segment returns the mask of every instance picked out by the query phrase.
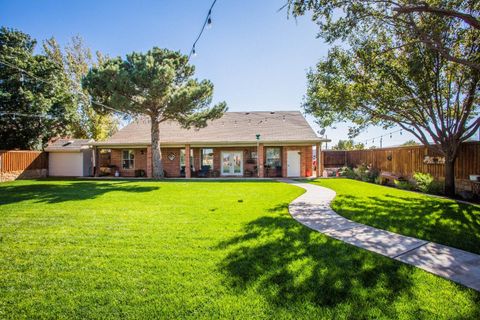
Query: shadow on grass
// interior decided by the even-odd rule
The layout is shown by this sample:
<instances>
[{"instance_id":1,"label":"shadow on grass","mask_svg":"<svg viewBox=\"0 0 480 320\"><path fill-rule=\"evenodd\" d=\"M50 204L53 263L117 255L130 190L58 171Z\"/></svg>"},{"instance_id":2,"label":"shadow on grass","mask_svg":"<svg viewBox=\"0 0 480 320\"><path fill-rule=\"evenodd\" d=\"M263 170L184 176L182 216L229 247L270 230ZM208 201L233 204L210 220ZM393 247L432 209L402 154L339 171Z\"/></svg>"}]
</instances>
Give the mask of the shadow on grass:
<instances>
[{"instance_id":1,"label":"shadow on grass","mask_svg":"<svg viewBox=\"0 0 480 320\"><path fill-rule=\"evenodd\" d=\"M271 306L292 310L309 306L322 309L332 318L354 318L358 319L383 317L399 318L398 310L402 310L395 302L406 305L407 313L413 312L416 319L429 318L433 316L424 305L429 299L428 294L423 302L415 293L413 287L426 284L415 282L423 280L412 276L412 268L401 263L340 242L304 227L287 215L277 213L259 218L247 224L242 235L234 237L220 243L217 249L229 252L219 265L219 272L224 275L224 283L237 294L241 295L251 289L261 294ZM272 208L271 212L284 211L284 205ZM478 314L479 310L475 308L474 313Z\"/></svg>"},{"instance_id":2,"label":"shadow on grass","mask_svg":"<svg viewBox=\"0 0 480 320\"><path fill-rule=\"evenodd\" d=\"M219 248L231 250L220 266L220 270L225 276L225 281L231 288L240 293L250 287L255 288L272 304L286 307L306 303L329 308L333 308L339 304L350 304L353 308L365 306L373 301L382 305L382 309L394 318L396 312L389 304L398 295L409 292L412 283L406 272L405 266L395 261L383 258L321 235L301 225L287 215L261 217L247 224L243 235L230 239L219 244Z\"/></svg>"},{"instance_id":3,"label":"shadow on grass","mask_svg":"<svg viewBox=\"0 0 480 320\"><path fill-rule=\"evenodd\" d=\"M341 215L349 219L368 225L402 234L436 242L480 254L480 208L475 206L431 197L410 197L387 194L383 197L371 196L366 198L349 195L337 195L331 207Z\"/></svg>"},{"instance_id":4,"label":"shadow on grass","mask_svg":"<svg viewBox=\"0 0 480 320\"><path fill-rule=\"evenodd\" d=\"M14 185L2 186L0 189L0 205L10 204L30 200L32 200L37 203L59 203L69 201L85 200L95 198L109 192L116 191L135 193L140 193L153 191L161 188L157 186L143 186L126 181L118 181L114 183L105 181L104 182L88 181L68 181L61 184L38 183L25 185Z\"/></svg>"}]
</instances>

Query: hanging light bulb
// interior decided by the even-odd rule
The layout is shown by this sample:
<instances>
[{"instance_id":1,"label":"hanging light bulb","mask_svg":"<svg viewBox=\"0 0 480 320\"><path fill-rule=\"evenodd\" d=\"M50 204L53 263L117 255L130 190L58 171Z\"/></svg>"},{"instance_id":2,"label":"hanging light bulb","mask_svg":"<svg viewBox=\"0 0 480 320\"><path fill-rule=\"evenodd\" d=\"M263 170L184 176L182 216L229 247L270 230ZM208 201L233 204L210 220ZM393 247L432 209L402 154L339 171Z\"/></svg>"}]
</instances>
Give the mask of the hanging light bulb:
<instances>
[{"instance_id":1,"label":"hanging light bulb","mask_svg":"<svg viewBox=\"0 0 480 320\"><path fill-rule=\"evenodd\" d=\"M392 138L392 133L390 133L390 138Z\"/></svg>"},{"instance_id":2,"label":"hanging light bulb","mask_svg":"<svg viewBox=\"0 0 480 320\"><path fill-rule=\"evenodd\" d=\"M285 114L283 117L283 122L285 122L286 121Z\"/></svg>"},{"instance_id":3,"label":"hanging light bulb","mask_svg":"<svg viewBox=\"0 0 480 320\"><path fill-rule=\"evenodd\" d=\"M212 21L211 16L209 16L207 22L207 28L210 29L211 29L212 25Z\"/></svg>"},{"instance_id":4,"label":"hanging light bulb","mask_svg":"<svg viewBox=\"0 0 480 320\"><path fill-rule=\"evenodd\" d=\"M196 51L195 46L193 46L192 51L193 56L197 56L197 55Z\"/></svg>"},{"instance_id":5,"label":"hanging light bulb","mask_svg":"<svg viewBox=\"0 0 480 320\"><path fill-rule=\"evenodd\" d=\"M400 135L402 135L402 130L400 130Z\"/></svg>"}]
</instances>

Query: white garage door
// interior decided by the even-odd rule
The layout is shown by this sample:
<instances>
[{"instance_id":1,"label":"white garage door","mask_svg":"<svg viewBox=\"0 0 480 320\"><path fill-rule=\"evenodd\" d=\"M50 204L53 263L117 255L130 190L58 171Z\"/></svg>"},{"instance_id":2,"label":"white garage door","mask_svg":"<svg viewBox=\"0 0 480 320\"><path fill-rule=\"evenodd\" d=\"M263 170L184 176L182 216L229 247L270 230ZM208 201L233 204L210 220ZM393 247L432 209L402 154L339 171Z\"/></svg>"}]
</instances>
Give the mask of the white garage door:
<instances>
[{"instance_id":1,"label":"white garage door","mask_svg":"<svg viewBox=\"0 0 480 320\"><path fill-rule=\"evenodd\" d=\"M49 152L49 176L73 176L77 177L79 176L83 176L83 156L81 152L69 153L57 153Z\"/></svg>"}]
</instances>

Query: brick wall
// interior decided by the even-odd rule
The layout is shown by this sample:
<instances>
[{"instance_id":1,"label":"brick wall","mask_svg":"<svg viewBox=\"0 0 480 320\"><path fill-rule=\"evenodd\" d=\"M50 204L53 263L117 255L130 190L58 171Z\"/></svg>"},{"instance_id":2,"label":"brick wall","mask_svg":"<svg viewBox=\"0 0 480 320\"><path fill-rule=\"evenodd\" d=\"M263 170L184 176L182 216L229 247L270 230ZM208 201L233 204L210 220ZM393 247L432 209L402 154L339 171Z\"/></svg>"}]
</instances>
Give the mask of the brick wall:
<instances>
[{"instance_id":1,"label":"brick wall","mask_svg":"<svg viewBox=\"0 0 480 320\"><path fill-rule=\"evenodd\" d=\"M146 171L147 176L151 176L151 148L146 149L135 149L135 168L130 170L122 169L122 149L111 149L111 164L117 166L122 177L131 177L135 175L135 169L142 169ZM251 156L251 152L257 152L257 146L251 146L247 147L218 147L212 148L214 154L213 169L220 175L222 163L221 153L224 151L238 151L242 152L243 158L243 170L246 171L254 172L257 165L257 161L252 161ZM302 177L312 175L312 146L289 146L287 147L280 147L281 153L282 175L287 177L287 167L286 163L288 150L298 150L300 153L300 172ZM167 177L180 177L180 150L184 148L162 148L163 166ZM201 152L203 148L192 148L193 152L194 164L195 172L191 172L194 177L201 168ZM263 153L257 156L262 164L266 159L266 149L269 147L262 147ZM268 173L269 178L277 176L276 170L273 167ZM265 177L268 171L265 170ZM171 161L169 155L173 158Z\"/></svg>"}]
</instances>

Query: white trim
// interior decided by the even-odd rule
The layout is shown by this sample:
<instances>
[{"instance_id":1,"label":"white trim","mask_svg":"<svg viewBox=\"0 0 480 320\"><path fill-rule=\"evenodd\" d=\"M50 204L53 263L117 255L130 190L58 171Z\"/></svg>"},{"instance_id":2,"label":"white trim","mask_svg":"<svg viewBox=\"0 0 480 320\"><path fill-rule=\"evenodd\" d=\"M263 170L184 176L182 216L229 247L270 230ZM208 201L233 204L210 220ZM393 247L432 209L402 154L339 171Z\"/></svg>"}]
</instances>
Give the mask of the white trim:
<instances>
[{"instance_id":1,"label":"white trim","mask_svg":"<svg viewBox=\"0 0 480 320\"><path fill-rule=\"evenodd\" d=\"M227 151L221 151L220 154L221 158L220 159L220 175L223 176L243 176L244 174L243 161L243 151L239 150L231 150ZM234 173L234 169L233 160L234 159L230 158L230 172L228 173L224 173L223 170L223 164L224 154L229 154L230 156L237 153L240 155L240 172L238 173Z\"/></svg>"}]
</instances>

